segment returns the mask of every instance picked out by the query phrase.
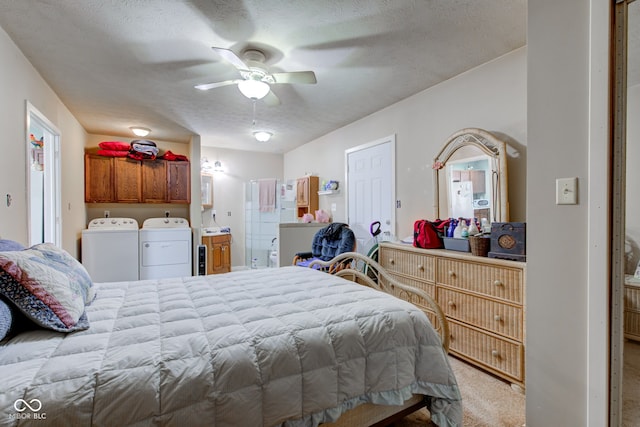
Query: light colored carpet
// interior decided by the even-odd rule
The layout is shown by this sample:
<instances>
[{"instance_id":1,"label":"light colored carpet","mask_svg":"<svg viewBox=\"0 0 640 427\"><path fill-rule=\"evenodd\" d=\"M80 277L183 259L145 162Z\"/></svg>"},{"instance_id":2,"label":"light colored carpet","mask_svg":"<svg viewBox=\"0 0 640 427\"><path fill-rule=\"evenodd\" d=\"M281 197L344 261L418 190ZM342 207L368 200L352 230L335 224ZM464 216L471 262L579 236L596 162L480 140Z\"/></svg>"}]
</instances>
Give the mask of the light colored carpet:
<instances>
[{"instance_id":1,"label":"light colored carpet","mask_svg":"<svg viewBox=\"0 0 640 427\"><path fill-rule=\"evenodd\" d=\"M511 388L510 384L451 356L450 362L459 386L463 401L464 427L522 427L525 423L525 395ZM436 425L431 423L428 411L424 409L412 414L393 424L394 427L432 427Z\"/></svg>"}]
</instances>

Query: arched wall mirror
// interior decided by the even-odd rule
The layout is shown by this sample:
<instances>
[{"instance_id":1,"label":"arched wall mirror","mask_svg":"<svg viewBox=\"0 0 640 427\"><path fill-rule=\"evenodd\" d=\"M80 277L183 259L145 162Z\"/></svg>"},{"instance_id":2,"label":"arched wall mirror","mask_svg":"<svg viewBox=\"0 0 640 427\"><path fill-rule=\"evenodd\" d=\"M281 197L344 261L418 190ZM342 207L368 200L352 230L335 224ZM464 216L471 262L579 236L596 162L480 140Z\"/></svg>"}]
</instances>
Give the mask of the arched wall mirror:
<instances>
[{"instance_id":1,"label":"arched wall mirror","mask_svg":"<svg viewBox=\"0 0 640 427\"><path fill-rule=\"evenodd\" d=\"M434 181L434 209L436 218L476 218L480 221L485 218L490 222L508 222L506 143L487 131L476 128L466 128L455 133L448 138L440 152L435 156L433 165Z\"/></svg>"}]
</instances>

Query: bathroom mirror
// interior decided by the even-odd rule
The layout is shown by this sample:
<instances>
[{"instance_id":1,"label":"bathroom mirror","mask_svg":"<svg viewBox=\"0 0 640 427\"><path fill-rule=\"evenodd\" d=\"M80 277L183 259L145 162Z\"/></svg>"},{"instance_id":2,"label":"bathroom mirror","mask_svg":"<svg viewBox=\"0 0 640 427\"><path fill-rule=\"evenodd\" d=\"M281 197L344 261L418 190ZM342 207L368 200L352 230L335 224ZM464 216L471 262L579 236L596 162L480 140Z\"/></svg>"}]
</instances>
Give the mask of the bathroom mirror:
<instances>
[{"instance_id":1,"label":"bathroom mirror","mask_svg":"<svg viewBox=\"0 0 640 427\"><path fill-rule=\"evenodd\" d=\"M441 219L462 217L466 218L475 217L480 221L485 218L490 222L508 222L506 144L494 135L484 130L476 128L465 128L450 136L434 159L433 167L434 179L434 211L437 218Z\"/></svg>"},{"instance_id":2,"label":"bathroom mirror","mask_svg":"<svg viewBox=\"0 0 640 427\"><path fill-rule=\"evenodd\" d=\"M201 173L201 204L204 209L211 209L213 206L213 176L209 174Z\"/></svg>"}]
</instances>

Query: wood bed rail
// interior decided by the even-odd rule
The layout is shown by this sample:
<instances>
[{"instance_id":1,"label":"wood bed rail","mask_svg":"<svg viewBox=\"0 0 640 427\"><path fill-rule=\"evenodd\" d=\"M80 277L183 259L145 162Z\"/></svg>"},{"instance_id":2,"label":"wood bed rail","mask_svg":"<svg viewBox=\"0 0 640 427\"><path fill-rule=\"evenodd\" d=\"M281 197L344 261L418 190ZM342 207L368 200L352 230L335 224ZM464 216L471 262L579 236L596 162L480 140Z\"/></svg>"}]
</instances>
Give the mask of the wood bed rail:
<instances>
[{"instance_id":1,"label":"wood bed rail","mask_svg":"<svg viewBox=\"0 0 640 427\"><path fill-rule=\"evenodd\" d=\"M448 352L449 350L450 338L448 322L442 310L435 300L425 292L419 289L405 285L389 274L379 263L368 257L356 252L345 252L328 261L316 260L309 264L310 269L315 265L326 268L333 274L387 293L414 304L411 297L416 297L428 304L429 308L418 307L431 319L431 315L435 317L436 321L434 328L441 338L443 348Z\"/></svg>"}]
</instances>

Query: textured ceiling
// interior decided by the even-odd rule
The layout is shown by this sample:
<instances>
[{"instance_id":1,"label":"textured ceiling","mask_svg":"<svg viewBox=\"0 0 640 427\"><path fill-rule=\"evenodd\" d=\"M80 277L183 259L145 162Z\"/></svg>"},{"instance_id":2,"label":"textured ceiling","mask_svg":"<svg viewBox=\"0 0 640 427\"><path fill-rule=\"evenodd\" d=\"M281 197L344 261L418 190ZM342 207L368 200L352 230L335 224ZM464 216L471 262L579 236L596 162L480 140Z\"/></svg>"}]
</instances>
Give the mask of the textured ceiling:
<instances>
[{"instance_id":1,"label":"textured ceiling","mask_svg":"<svg viewBox=\"0 0 640 427\"><path fill-rule=\"evenodd\" d=\"M194 133L202 136L203 145L258 151L285 152L309 141L526 44L526 0L237 0L4 0L0 2L0 24L88 132L132 138L129 127L138 124L152 129L151 139L187 142ZM314 70L318 83L314 85L272 85L282 104L268 107L262 100L255 104L255 127L272 131L275 137L269 143L258 143L252 138L253 102L242 96L234 85L201 92L193 85L238 78L238 71L211 49L212 45L241 52L248 47L263 49L270 72Z\"/></svg>"}]
</instances>

